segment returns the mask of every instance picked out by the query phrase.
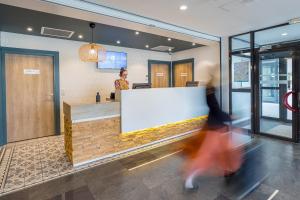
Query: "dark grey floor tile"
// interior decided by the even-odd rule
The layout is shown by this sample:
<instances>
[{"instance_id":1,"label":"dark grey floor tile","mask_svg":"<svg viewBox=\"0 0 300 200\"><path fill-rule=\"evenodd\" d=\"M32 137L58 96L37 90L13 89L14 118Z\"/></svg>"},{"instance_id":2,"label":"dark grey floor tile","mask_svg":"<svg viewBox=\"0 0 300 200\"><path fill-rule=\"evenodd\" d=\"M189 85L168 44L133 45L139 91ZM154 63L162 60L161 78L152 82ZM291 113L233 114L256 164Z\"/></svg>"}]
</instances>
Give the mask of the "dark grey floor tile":
<instances>
[{"instance_id":1,"label":"dark grey floor tile","mask_svg":"<svg viewBox=\"0 0 300 200\"><path fill-rule=\"evenodd\" d=\"M63 200L63 196L62 195L58 195L54 197L47 200Z\"/></svg>"},{"instance_id":2,"label":"dark grey floor tile","mask_svg":"<svg viewBox=\"0 0 300 200\"><path fill-rule=\"evenodd\" d=\"M267 185L263 184L261 184L256 190L252 192L248 195L246 196L245 200L267 200L272 194L275 190L275 189Z\"/></svg>"},{"instance_id":3,"label":"dark grey floor tile","mask_svg":"<svg viewBox=\"0 0 300 200\"><path fill-rule=\"evenodd\" d=\"M238 193L239 187L233 187L231 191L225 183L223 177L201 177L196 180L199 185L199 190L192 192L188 192L183 189L183 183L181 169L184 160L180 156L176 155L171 156L146 165L128 172L130 168L168 154L176 149L173 144L160 148L151 150L134 156L95 167L45 183L31 187L25 190L0 197L0 200L12 199L23 200L59 200L82 199L87 200L91 199L120 200L124 199L137 200L179 200L183 199L196 200L216 200L229 199ZM252 158L252 165L259 168L249 168L250 176L244 176L244 179L234 180L234 183L239 186L247 185L250 179L259 171L262 175L269 173L269 177L254 191L245 198L247 200L266 200L277 188L279 192L273 200L280 199L286 200L297 199L300 195L300 158L300 145L264 138L258 138L263 144L264 148L258 152L254 152Z\"/></svg>"},{"instance_id":4,"label":"dark grey floor tile","mask_svg":"<svg viewBox=\"0 0 300 200\"><path fill-rule=\"evenodd\" d=\"M157 156L154 155L149 153L143 153L140 155L134 156L123 160L121 161L120 161L125 168L129 169L134 167L148 162L153 160L157 159Z\"/></svg>"},{"instance_id":5,"label":"dark grey floor tile","mask_svg":"<svg viewBox=\"0 0 300 200\"><path fill-rule=\"evenodd\" d=\"M83 186L85 187L82 187L69 191L65 193L65 200L94 200L94 198L92 194L87 186Z\"/></svg>"},{"instance_id":6,"label":"dark grey floor tile","mask_svg":"<svg viewBox=\"0 0 300 200\"><path fill-rule=\"evenodd\" d=\"M17 192L6 195L0 197L0 200L28 200L30 199L28 194L27 191L20 191L18 192Z\"/></svg>"},{"instance_id":7,"label":"dark grey floor tile","mask_svg":"<svg viewBox=\"0 0 300 200\"><path fill-rule=\"evenodd\" d=\"M78 188L85 186L86 186L86 183L83 177L79 174L74 174L67 176L44 183L27 189L30 200L41 200L50 199L58 195L64 194L65 192Z\"/></svg>"},{"instance_id":8,"label":"dark grey floor tile","mask_svg":"<svg viewBox=\"0 0 300 200\"><path fill-rule=\"evenodd\" d=\"M148 189L142 182L141 180L136 177L132 175L124 174L123 175L120 174L107 177L96 182L94 181L93 183L89 183L89 186L90 190L97 200L98 199L110 199L114 200L125 199L146 199L143 197L146 197L149 190Z\"/></svg>"},{"instance_id":9,"label":"dark grey floor tile","mask_svg":"<svg viewBox=\"0 0 300 200\"><path fill-rule=\"evenodd\" d=\"M299 196L292 196L291 194L287 194L280 191L278 193L272 200L294 200L299 199Z\"/></svg>"},{"instance_id":10,"label":"dark grey floor tile","mask_svg":"<svg viewBox=\"0 0 300 200\"><path fill-rule=\"evenodd\" d=\"M104 165L96 166L87 170L84 170L79 173L84 177L84 179L88 182L91 178L95 178L95 177L99 178L103 178L107 176L111 176L111 175L120 173L125 170L126 172L126 169L122 164L120 161L114 161Z\"/></svg>"},{"instance_id":11,"label":"dark grey floor tile","mask_svg":"<svg viewBox=\"0 0 300 200\"><path fill-rule=\"evenodd\" d=\"M219 195L218 197L213 200L230 200L230 199L223 195Z\"/></svg>"}]
</instances>

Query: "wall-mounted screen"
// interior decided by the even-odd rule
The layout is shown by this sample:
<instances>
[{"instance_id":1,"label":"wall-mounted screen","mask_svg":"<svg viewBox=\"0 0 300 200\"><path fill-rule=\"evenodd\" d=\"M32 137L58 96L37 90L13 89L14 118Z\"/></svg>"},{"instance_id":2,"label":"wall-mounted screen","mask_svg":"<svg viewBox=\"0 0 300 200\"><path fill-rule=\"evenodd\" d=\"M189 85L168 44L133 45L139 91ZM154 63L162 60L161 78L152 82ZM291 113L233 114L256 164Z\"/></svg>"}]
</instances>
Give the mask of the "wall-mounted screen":
<instances>
[{"instance_id":1,"label":"wall-mounted screen","mask_svg":"<svg viewBox=\"0 0 300 200\"><path fill-rule=\"evenodd\" d=\"M106 60L103 62L98 62L97 64L97 68L102 69L117 69L126 68L127 66L127 53L123 52L106 51Z\"/></svg>"}]
</instances>

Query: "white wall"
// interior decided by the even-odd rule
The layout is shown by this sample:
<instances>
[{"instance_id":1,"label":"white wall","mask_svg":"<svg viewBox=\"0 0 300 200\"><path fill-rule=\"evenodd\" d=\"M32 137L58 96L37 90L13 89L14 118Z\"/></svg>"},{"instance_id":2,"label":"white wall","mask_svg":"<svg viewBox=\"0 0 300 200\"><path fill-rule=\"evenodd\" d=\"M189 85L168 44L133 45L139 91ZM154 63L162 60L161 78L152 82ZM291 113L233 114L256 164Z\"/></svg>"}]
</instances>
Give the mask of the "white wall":
<instances>
[{"instance_id":1,"label":"white wall","mask_svg":"<svg viewBox=\"0 0 300 200\"><path fill-rule=\"evenodd\" d=\"M185 59L194 58L194 71L195 81L199 81L201 85L205 85L206 83L210 78L210 73L214 72L215 78L215 84L217 87L217 96L219 96L219 90L218 86L220 85L220 48L219 43L216 43L210 46L206 46L188 50L179 52L172 55L172 61L182 60Z\"/></svg>"},{"instance_id":2,"label":"white wall","mask_svg":"<svg viewBox=\"0 0 300 200\"><path fill-rule=\"evenodd\" d=\"M188 50L183 51L175 53L172 56L172 61L182 60L185 59L194 58L194 65L195 81L199 81L202 83L206 83L209 79L208 72L209 74L210 67L215 67L216 70L219 70L220 64L220 49L219 44L217 44L210 46L206 46Z\"/></svg>"},{"instance_id":3,"label":"white wall","mask_svg":"<svg viewBox=\"0 0 300 200\"><path fill-rule=\"evenodd\" d=\"M84 43L76 41L67 40L35 36L4 32L0 32L1 39L0 46L7 47L44 50L55 51L59 51L60 67L60 78L61 102L66 101L72 104L78 104L95 103L95 93L99 91L103 98L109 97L110 92L114 91L114 80L118 78L119 71L105 70L96 69L96 63L87 63L80 61L78 54L79 47ZM107 50L118 51L122 51L128 53L128 70L129 74L128 79L130 83L139 83L148 81L148 59L155 60L162 60L166 61L187 59L190 58L195 58L195 80L198 81L203 82L207 81L208 66L213 65L217 65L219 70L220 54L219 45L215 46L208 46L175 53L171 57L169 54L165 53L128 48L113 46L105 46Z\"/></svg>"},{"instance_id":4,"label":"white wall","mask_svg":"<svg viewBox=\"0 0 300 200\"><path fill-rule=\"evenodd\" d=\"M222 107L225 111L229 112L229 39L228 37L225 37L221 38L221 49L222 65L222 69L221 73L222 79Z\"/></svg>"},{"instance_id":5,"label":"white wall","mask_svg":"<svg viewBox=\"0 0 300 200\"><path fill-rule=\"evenodd\" d=\"M107 70L98 70L95 63L87 63L80 61L78 54L79 47L85 43L67 40L42 37L19 34L2 32L1 36L1 46L19 48L34 49L55 51L59 51L60 67L60 84L62 100L72 104L93 103L95 102L95 94L99 91L103 98L109 97L110 92L114 91L114 80L118 78L119 74L119 71ZM110 46L105 46L107 50L118 51L122 51L128 53L128 70L129 74L128 79L131 84L135 82L148 82L148 59L170 61L171 57L170 54L122 47Z\"/></svg>"}]
</instances>

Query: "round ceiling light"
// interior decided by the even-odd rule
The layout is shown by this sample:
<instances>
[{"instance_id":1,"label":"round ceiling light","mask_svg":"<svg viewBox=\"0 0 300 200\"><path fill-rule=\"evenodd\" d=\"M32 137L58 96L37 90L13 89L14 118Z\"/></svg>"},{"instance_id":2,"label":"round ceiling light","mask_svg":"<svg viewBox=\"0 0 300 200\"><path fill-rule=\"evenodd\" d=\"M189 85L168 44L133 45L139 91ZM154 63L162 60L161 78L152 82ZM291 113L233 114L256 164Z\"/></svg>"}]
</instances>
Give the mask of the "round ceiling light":
<instances>
[{"instance_id":1,"label":"round ceiling light","mask_svg":"<svg viewBox=\"0 0 300 200\"><path fill-rule=\"evenodd\" d=\"M285 32L285 33L280 34L283 36L287 36L289 34Z\"/></svg>"},{"instance_id":2,"label":"round ceiling light","mask_svg":"<svg viewBox=\"0 0 300 200\"><path fill-rule=\"evenodd\" d=\"M171 41L173 39L169 38L168 37L168 41Z\"/></svg>"},{"instance_id":3,"label":"round ceiling light","mask_svg":"<svg viewBox=\"0 0 300 200\"><path fill-rule=\"evenodd\" d=\"M27 27L27 31L32 32L33 30L33 28L31 27Z\"/></svg>"},{"instance_id":4,"label":"round ceiling light","mask_svg":"<svg viewBox=\"0 0 300 200\"><path fill-rule=\"evenodd\" d=\"M149 45L144 46L147 48L149 48Z\"/></svg>"},{"instance_id":5,"label":"round ceiling light","mask_svg":"<svg viewBox=\"0 0 300 200\"><path fill-rule=\"evenodd\" d=\"M121 43L120 40L117 40L116 43L119 44Z\"/></svg>"},{"instance_id":6,"label":"round ceiling light","mask_svg":"<svg viewBox=\"0 0 300 200\"><path fill-rule=\"evenodd\" d=\"M183 11L186 10L187 10L188 6L187 8L187 5L182 5L178 8Z\"/></svg>"},{"instance_id":7,"label":"round ceiling light","mask_svg":"<svg viewBox=\"0 0 300 200\"><path fill-rule=\"evenodd\" d=\"M139 32L137 31L134 33L137 35L139 35Z\"/></svg>"}]
</instances>

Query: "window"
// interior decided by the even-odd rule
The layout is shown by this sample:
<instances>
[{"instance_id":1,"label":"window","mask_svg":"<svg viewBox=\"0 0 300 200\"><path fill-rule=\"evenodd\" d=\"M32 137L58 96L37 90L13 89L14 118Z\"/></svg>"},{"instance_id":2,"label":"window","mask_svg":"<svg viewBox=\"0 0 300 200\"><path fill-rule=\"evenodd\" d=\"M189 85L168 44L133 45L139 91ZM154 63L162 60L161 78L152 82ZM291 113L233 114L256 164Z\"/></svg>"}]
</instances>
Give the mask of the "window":
<instances>
[{"instance_id":1,"label":"window","mask_svg":"<svg viewBox=\"0 0 300 200\"><path fill-rule=\"evenodd\" d=\"M231 38L231 50L234 51L249 50L250 48L250 34L246 34L237 36Z\"/></svg>"},{"instance_id":2,"label":"window","mask_svg":"<svg viewBox=\"0 0 300 200\"><path fill-rule=\"evenodd\" d=\"M231 63L232 73L231 78L232 76L232 87L233 89L242 88L246 88L250 89L251 85L251 73L250 68L251 70L251 64L250 53L243 53L245 54L234 55L231 57L232 61Z\"/></svg>"}]
</instances>

